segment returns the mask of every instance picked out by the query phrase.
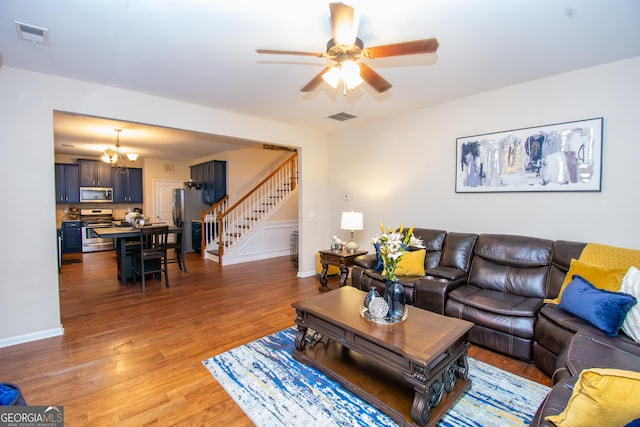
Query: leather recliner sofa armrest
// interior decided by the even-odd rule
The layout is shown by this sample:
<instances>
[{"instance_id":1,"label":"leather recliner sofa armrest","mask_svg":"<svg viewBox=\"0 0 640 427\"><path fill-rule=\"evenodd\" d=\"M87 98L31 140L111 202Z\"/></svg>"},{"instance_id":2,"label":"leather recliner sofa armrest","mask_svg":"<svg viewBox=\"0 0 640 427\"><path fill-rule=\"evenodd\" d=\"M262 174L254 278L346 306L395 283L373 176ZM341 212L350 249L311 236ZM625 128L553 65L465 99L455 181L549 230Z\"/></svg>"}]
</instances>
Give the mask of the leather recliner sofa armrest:
<instances>
[{"instance_id":1,"label":"leather recliner sofa armrest","mask_svg":"<svg viewBox=\"0 0 640 427\"><path fill-rule=\"evenodd\" d=\"M415 285L415 300L414 305L419 308L431 311L438 314L445 315L445 308L449 292L458 287L467 283L467 278L466 274L458 275L451 275L456 278L451 279L429 275L418 279ZM436 269L429 269L430 272Z\"/></svg>"},{"instance_id":2,"label":"leather recliner sofa armrest","mask_svg":"<svg viewBox=\"0 0 640 427\"><path fill-rule=\"evenodd\" d=\"M431 276L438 278L450 280L456 280L462 277L466 277L467 273L457 268L451 267L438 266L438 267L433 268L425 270L425 275L428 279L430 275Z\"/></svg>"},{"instance_id":3,"label":"leather recliner sofa armrest","mask_svg":"<svg viewBox=\"0 0 640 427\"><path fill-rule=\"evenodd\" d=\"M372 269L376 266L377 262L377 257L375 253L371 254L369 254L361 255L355 258L354 261L354 265L362 267L366 269Z\"/></svg>"}]
</instances>

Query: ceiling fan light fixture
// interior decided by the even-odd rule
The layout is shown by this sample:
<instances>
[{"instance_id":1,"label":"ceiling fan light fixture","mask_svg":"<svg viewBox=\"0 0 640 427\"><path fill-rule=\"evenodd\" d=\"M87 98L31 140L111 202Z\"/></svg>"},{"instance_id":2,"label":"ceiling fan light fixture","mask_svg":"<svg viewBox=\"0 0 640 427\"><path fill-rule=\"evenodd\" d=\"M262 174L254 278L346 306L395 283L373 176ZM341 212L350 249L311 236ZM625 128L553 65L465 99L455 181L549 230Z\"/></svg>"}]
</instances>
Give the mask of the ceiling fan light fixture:
<instances>
[{"instance_id":1,"label":"ceiling fan light fixture","mask_svg":"<svg viewBox=\"0 0 640 427\"><path fill-rule=\"evenodd\" d=\"M354 62L350 60L345 60L341 65L341 78L345 84L348 89L353 89L365 81L360 77L360 67Z\"/></svg>"},{"instance_id":2,"label":"ceiling fan light fixture","mask_svg":"<svg viewBox=\"0 0 640 427\"><path fill-rule=\"evenodd\" d=\"M322 76L323 80L328 83L328 84L334 88L337 88L339 82L341 77L341 72L338 65L330 69L325 73Z\"/></svg>"}]
</instances>

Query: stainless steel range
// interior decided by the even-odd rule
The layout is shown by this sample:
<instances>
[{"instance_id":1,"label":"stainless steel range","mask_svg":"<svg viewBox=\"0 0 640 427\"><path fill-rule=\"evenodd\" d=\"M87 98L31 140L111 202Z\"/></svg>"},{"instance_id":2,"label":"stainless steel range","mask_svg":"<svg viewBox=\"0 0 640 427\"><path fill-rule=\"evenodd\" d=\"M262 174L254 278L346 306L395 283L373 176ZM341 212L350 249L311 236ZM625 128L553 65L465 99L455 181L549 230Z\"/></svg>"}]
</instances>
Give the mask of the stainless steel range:
<instances>
[{"instance_id":1,"label":"stainless steel range","mask_svg":"<svg viewBox=\"0 0 640 427\"><path fill-rule=\"evenodd\" d=\"M82 252L89 252L111 250L114 248L113 239L100 238L93 230L96 228L105 228L112 227L113 217L112 209L81 209L80 213L82 240Z\"/></svg>"}]
</instances>

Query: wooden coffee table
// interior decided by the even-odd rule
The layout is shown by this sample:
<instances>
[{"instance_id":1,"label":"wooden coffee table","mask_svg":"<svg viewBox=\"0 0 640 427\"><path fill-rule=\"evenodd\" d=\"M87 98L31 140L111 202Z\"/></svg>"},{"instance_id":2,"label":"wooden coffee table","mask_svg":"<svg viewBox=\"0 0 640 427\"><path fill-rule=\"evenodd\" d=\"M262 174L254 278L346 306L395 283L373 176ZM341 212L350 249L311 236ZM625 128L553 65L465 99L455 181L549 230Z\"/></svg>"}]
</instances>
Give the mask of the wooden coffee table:
<instances>
[{"instance_id":1,"label":"wooden coffee table","mask_svg":"<svg viewBox=\"0 0 640 427\"><path fill-rule=\"evenodd\" d=\"M405 322L389 325L379 324L368 321L360 316L359 308L367 293L348 286L292 304L297 314L296 322L298 330L293 358L318 369L388 415L398 423L407 426L433 426L471 385L468 375L467 352L468 347L467 336L473 324L460 319L442 316L431 312L409 306L408 318Z\"/></svg>"}]
</instances>

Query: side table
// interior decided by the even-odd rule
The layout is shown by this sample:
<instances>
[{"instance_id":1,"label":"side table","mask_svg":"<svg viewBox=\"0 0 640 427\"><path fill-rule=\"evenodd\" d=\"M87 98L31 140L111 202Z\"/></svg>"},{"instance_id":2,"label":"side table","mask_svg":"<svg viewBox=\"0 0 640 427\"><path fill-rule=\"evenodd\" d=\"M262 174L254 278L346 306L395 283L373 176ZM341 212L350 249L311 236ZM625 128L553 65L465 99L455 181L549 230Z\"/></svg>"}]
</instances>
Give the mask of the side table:
<instances>
[{"instance_id":1,"label":"side table","mask_svg":"<svg viewBox=\"0 0 640 427\"><path fill-rule=\"evenodd\" d=\"M327 283L327 276L328 266L331 265L338 266L340 270L340 287L345 286L349 271L349 267L353 265L356 257L367 254L369 252L362 250L357 250L353 252L347 251L319 250L320 257L320 261L323 267L320 276L320 284L321 282L320 290L323 291L329 290Z\"/></svg>"}]
</instances>

